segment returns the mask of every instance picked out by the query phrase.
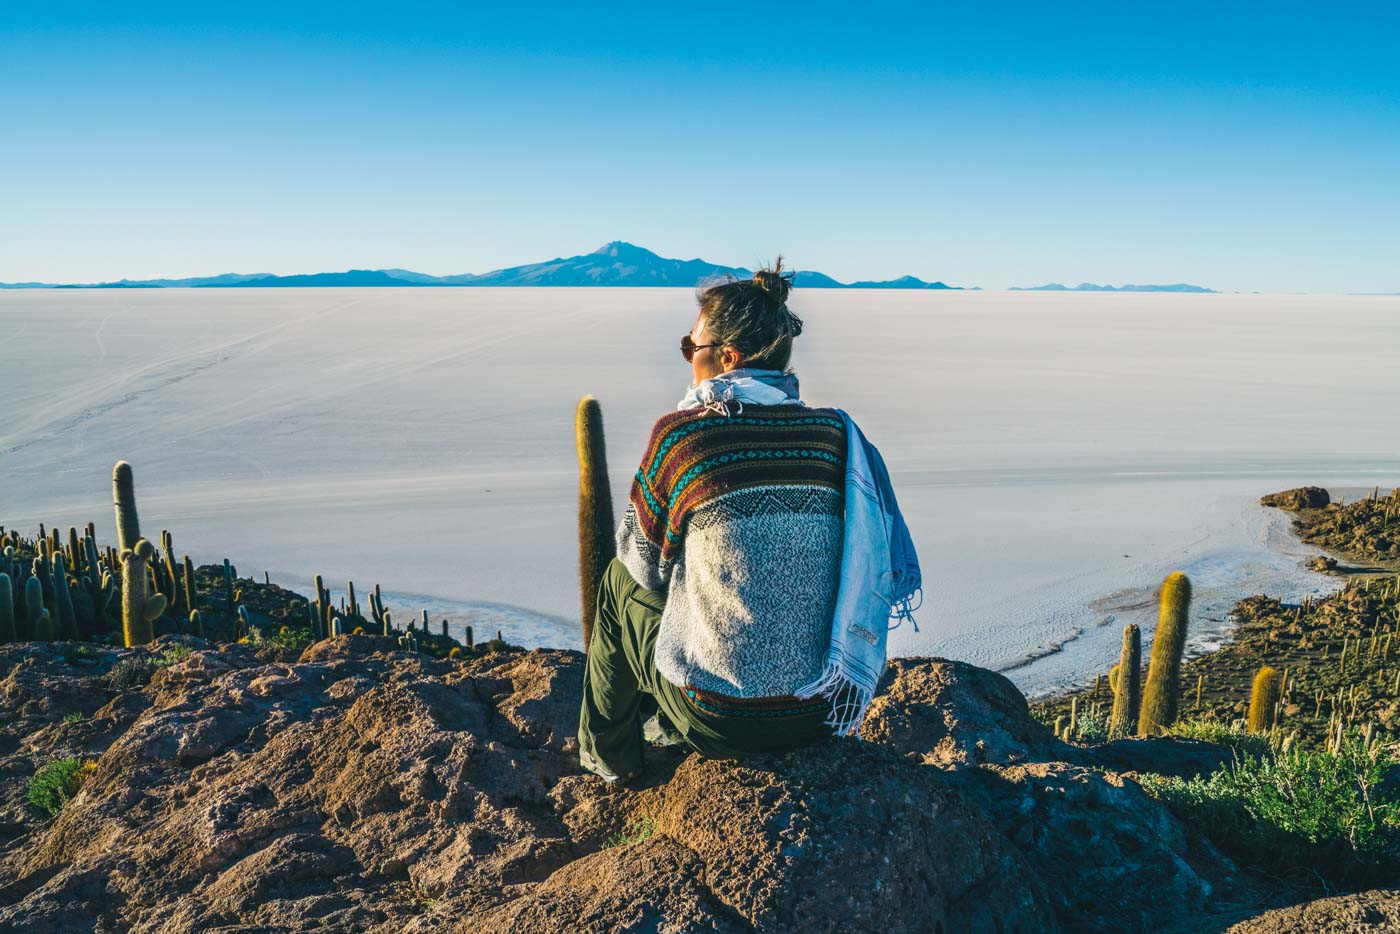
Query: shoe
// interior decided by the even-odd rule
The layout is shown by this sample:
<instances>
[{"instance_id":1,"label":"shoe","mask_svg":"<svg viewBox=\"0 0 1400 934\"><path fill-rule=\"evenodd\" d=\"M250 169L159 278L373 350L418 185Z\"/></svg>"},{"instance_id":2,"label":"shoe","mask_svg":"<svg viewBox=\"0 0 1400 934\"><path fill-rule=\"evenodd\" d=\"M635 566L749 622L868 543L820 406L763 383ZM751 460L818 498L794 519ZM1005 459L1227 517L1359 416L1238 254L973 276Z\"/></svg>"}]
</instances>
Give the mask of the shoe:
<instances>
[{"instance_id":1,"label":"shoe","mask_svg":"<svg viewBox=\"0 0 1400 934\"><path fill-rule=\"evenodd\" d=\"M684 744L684 737L673 727L666 715L659 710L643 724L643 736L646 741L657 747L666 747Z\"/></svg>"},{"instance_id":2,"label":"shoe","mask_svg":"<svg viewBox=\"0 0 1400 934\"><path fill-rule=\"evenodd\" d=\"M609 784L614 784L627 781L635 777L639 772L635 771L625 776L621 776L609 769L600 762L590 753L586 749L580 748L579 756L580 760L580 766L585 770L598 776Z\"/></svg>"}]
</instances>

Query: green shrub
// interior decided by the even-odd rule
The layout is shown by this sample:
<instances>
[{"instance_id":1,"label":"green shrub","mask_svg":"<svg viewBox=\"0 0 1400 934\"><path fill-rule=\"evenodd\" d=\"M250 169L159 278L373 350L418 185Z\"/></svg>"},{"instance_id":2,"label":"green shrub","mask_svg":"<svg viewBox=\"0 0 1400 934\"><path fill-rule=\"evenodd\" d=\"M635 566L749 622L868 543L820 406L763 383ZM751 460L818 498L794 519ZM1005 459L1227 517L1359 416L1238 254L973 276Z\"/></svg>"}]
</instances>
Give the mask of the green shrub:
<instances>
[{"instance_id":1,"label":"green shrub","mask_svg":"<svg viewBox=\"0 0 1400 934\"><path fill-rule=\"evenodd\" d=\"M269 646L281 649L292 650L297 650L305 648L315 641L310 629L297 629L284 626L276 632L268 634L254 626L252 630L249 641L253 644L259 646Z\"/></svg>"},{"instance_id":2,"label":"green shrub","mask_svg":"<svg viewBox=\"0 0 1400 934\"><path fill-rule=\"evenodd\" d=\"M155 659L152 664L157 667L168 667L178 663L186 657L192 654L192 650L187 646L178 644L167 647L159 658Z\"/></svg>"},{"instance_id":3,"label":"green shrub","mask_svg":"<svg viewBox=\"0 0 1400 934\"><path fill-rule=\"evenodd\" d=\"M1270 757L1273 753L1268 735L1253 734L1211 718L1191 718L1174 723L1166 729L1169 735L1213 743L1230 747L1245 755L1261 758Z\"/></svg>"},{"instance_id":4,"label":"green shrub","mask_svg":"<svg viewBox=\"0 0 1400 934\"><path fill-rule=\"evenodd\" d=\"M1081 741L1089 744L1102 743L1108 741L1109 723L1109 713L1095 713L1087 711L1078 714L1076 725L1077 738Z\"/></svg>"},{"instance_id":5,"label":"green shrub","mask_svg":"<svg viewBox=\"0 0 1400 934\"><path fill-rule=\"evenodd\" d=\"M1279 872L1298 870L1318 873L1335 884L1352 884L1392 877L1400 868L1400 789L1393 774L1395 759L1379 746L1368 751L1362 739L1349 735L1338 753L1293 750L1273 758L1248 756L1204 780L1144 775L1144 786L1184 819L1195 824L1224 851L1252 865Z\"/></svg>"},{"instance_id":6,"label":"green shrub","mask_svg":"<svg viewBox=\"0 0 1400 934\"><path fill-rule=\"evenodd\" d=\"M643 816L632 824L626 833L620 833L614 834L606 839L603 845L604 849L641 842L651 837L655 829L654 823L649 817Z\"/></svg>"},{"instance_id":7,"label":"green shrub","mask_svg":"<svg viewBox=\"0 0 1400 934\"><path fill-rule=\"evenodd\" d=\"M80 722L85 718L81 712L73 712L64 716L63 722L68 723L75 723Z\"/></svg>"},{"instance_id":8,"label":"green shrub","mask_svg":"<svg viewBox=\"0 0 1400 934\"><path fill-rule=\"evenodd\" d=\"M27 802L37 811L43 813L46 818L51 818L59 812L67 801L75 795L87 771L78 757L67 757L49 763L38 770L29 781L27 789Z\"/></svg>"},{"instance_id":9,"label":"green shrub","mask_svg":"<svg viewBox=\"0 0 1400 934\"><path fill-rule=\"evenodd\" d=\"M148 659L140 658L131 658L120 661L104 675L104 682L109 689L122 692L145 686L150 680L156 669L156 665Z\"/></svg>"}]
</instances>

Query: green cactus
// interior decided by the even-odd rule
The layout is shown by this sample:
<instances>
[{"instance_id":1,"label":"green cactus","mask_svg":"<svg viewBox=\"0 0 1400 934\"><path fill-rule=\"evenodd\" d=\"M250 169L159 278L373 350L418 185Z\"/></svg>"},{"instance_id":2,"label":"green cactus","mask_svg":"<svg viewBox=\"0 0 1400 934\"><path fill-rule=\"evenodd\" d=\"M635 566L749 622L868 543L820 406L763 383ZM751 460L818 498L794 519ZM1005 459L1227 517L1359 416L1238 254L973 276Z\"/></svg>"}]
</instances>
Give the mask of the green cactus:
<instances>
[{"instance_id":1,"label":"green cactus","mask_svg":"<svg viewBox=\"0 0 1400 934\"><path fill-rule=\"evenodd\" d=\"M382 634L387 636L392 634L392 624L390 614L384 610L381 591L379 583L375 585L370 595L370 603L372 618Z\"/></svg>"},{"instance_id":2,"label":"green cactus","mask_svg":"<svg viewBox=\"0 0 1400 934\"><path fill-rule=\"evenodd\" d=\"M579 480L578 534L582 632L585 651L590 643L597 603L599 586L606 568L616 553L612 502L606 462L605 440L601 408L597 399L590 395L582 398L576 410L576 438L580 472Z\"/></svg>"},{"instance_id":3,"label":"green cactus","mask_svg":"<svg viewBox=\"0 0 1400 934\"><path fill-rule=\"evenodd\" d=\"M1253 682L1247 720L1247 730L1252 733L1266 733L1274 726L1275 708L1280 696L1281 682L1279 671L1266 665L1259 670Z\"/></svg>"},{"instance_id":4,"label":"green cactus","mask_svg":"<svg viewBox=\"0 0 1400 934\"><path fill-rule=\"evenodd\" d=\"M63 638L76 640L80 638L76 622L76 617L63 554L57 553L52 556L52 573L55 609L57 617L56 625L59 635Z\"/></svg>"},{"instance_id":5,"label":"green cactus","mask_svg":"<svg viewBox=\"0 0 1400 934\"><path fill-rule=\"evenodd\" d=\"M1157 628L1155 632L1147 679L1142 698L1138 724L1138 734L1152 737L1176 720L1180 691L1179 677L1187 630L1191 592L1190 580L1182 572L1173 572L1163 583Z\"/></svg>"},{"instance_id":6,"label":"green cactus","mask_svg":"<svg viewBox=\"0 0 1400 934\"><path fill-rule=\"evenodd\" d=\"M1141 650L1140 630L1137 625L1131 624L1124 627L1120 660L1110 678L1114 686L1114 701L1109 723L1109 739L1115 739L1128 735L1138 721L1140 708Z\"/></svg>"},{"instance_id":7,"label":"green cactus","mask_svg":"<svg viewBox=\"0 0 1400 934\"><path fill-rule=\"evenodd\" d=\"M34 632L33 639L37 641L47 641L51 642L56 640L56 635L54 623L47 609L41 611L40 615L34 623L33 628Z\"/></svg>"},{"instance_id":8,"label":"green cactus","mask_svg":"<svg viewBox=\"0 0 1400 934\"><path fill-rule=\"evenodd\" d=\"M172 610L179 611L181 602L181 574L174 555L172 534L167 530L161 530L161 555L163 560L165 576L168 580L169 591L167 595ZM188 611L191 607L185 606L183 610Z\"/></svg>"},{"instance_id":9,"label":"green cactus","mask_svg":"<svg viewBox=\"0 0 1400 934\"><path fill-rule=\"evenodd\" d=\"M15 642L18 635L15 624L14 607L14 599L11 576L7 573L0 573L0 642Z\"/></svg>"},{"instance_id":10,"label":"green cactus","mask_svg":"<svg viewBox=\"0 0 1400 934\"><path fill-rule=\"evenodd\" d=\"M352 618L360 616L359 607L357 601L355 589L353 581L348 581L348 598L349 602L347 614Z\"/></svg>"},{"instance_id":11,"label":"green cactus","mask_svg":"<svg viewBox=\"0 0 1400 934\"><path fill-rule=\"evenodd\" d=\"M38 578L31 575L26 581L24 592L25 615L30 638L35 638L35 628L41 615L45 612L42 585Z\"/></svg>"},{"instance_id":12,"label":"green cactus","mask_svg":"<svg viewBox=\"0 0 1400 934\"><path fill-rule=\"evenodd\" d=\"M86 554L81 544L76 527L70 527L69 531L68 556L68 563L74 576L81 576L83 564Z\"/></svg>"},{"instance_id":13,"label":"green cactus","mask_svg":"<svg viewBox=\"0 0 1400 934\"><path fill-rule=\"evenodd\" d=\"M183 585L185 609L193 613L198 609L198 598L193 565L190 557L187 555L183 557L182 565Z\"/></svg>"},{"instance_id":14,"label":"green cactus","mask_svg":"<svg viewBox=\"0 0 1400 934\"><path fill-rule=\"evenodd\" d=\"M140 538L135 548L122 551L119 556L122 570L122 604L124 643L127 648L149 643L154 639L153 623L164 612L167 601L163 594L150 594L148 565L154 553L154 548L149 541Z\"/></svg>"},{"instance_id":15,"label":"green cactus","mask_svg":"<svg viewBox=\"0 0 1400 934\"><path fill-rule=\"evenodd\" d=\"M192 610L189 615L189 633L198 638L204 639L204 632L203 619L201 613L197 610Z\"/></svg>"},{"instance_id":16,"label":"green cactus","mask_svg":"<svg viewBox=\"0 0 1400 934\"><path fill-rule=\"evenodd\" d=\"M141 539L138 516L134 494L134 483L131 465L125 461L119 461L115 466L113 476L113 491L118 537L118 551L134 549L137 542Z\"/></svg>"},{"instance_id":17,"label":"green cactus","mask_svg":"<svg viewBox=\"0 0 1400 934\"><path fill-rule=\"evenodd\" d=\"M91 599L93 607L93 621L94 631L100 633L106 632L108 610L115 591L113 575L102 566L95 539L89 535L84 537L84 546L86 557L86 567L81 580Z\"/></svg>"},{"instance_id":18,"label":"green cactus","mask_svg":"<svg viewBox=\"0 0 1400 934\"><path fill-rule=\"evenodd\" d=\"M236 598L234 589L235 571L226 557L223 562L223 569L226 611L232 615L235 611Z\"/></svg>"},{"instance_id":19,"label":"green cactus","mask_svg":"<svg viewBox=\"0 0 1400 934\"><path fill-rule=\"evenodd\" d=\"M329 593L325 587L322 576L318 574L314 580L314 585L317 592L317 616L320 626L320 632L323 638L331 638L333 633Z\"/></svg>"}]
</instances>

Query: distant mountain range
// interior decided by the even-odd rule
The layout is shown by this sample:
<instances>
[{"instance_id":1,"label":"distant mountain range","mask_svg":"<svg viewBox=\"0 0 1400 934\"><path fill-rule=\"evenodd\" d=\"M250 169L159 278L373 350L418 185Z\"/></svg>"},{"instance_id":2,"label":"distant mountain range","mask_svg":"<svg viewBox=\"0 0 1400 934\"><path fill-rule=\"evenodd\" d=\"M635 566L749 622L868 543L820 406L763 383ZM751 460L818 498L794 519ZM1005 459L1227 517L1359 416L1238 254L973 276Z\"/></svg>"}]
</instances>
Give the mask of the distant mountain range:
<instances>
[{"instance_id":1,"label":"distant mountain range","mask_svg":"<svg viewBox=\"0 0 1400 934\"><path fill-rule=\"evenodd\" d=\"M94 284L0 283L0 288L106 288L397 287L530 287L640 286L693 288L706 279L730 275L744 279L751 278L754 271L741 267L729 267L698 259L667 259L639 246L615 240L590 253L476 274L434 276L402 269L363 270L283 276L268 274L225 274L220 276L180 279L124 280ZM798 271L793 285L805 288L960 289L939 281L929 282L910 276L888 281L862 281L846 284L817 271Z\"/></svg>"},{"instance_id":2,"label":"distant mountain range","mask_svg":"<svg viewBox=\"0 0 1400 934\"><path fill-rule=\"evenodd\" d=\"M1026 288L1011 287L1010 291L1066 291L1089 292L1162 292L1185 293L1207 293L1214 294L1215 290L1200 286L1182 283L1162 285L1142 284L1129 284L1118 286L1084 283L1071 287L1056 283Z\"/></svg>"}]
</instances>

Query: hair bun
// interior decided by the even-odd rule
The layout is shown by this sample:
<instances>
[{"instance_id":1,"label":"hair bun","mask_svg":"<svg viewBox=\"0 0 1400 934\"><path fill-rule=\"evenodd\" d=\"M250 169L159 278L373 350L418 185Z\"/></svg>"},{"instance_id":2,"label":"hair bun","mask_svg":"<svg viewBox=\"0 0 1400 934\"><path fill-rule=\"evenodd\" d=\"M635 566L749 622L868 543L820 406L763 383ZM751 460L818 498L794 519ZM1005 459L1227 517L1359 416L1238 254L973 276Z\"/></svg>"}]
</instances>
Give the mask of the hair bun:
<instances>
[{"instance_id":1,"label":"hair bun","mask_svg":"<svg viewBox=\"0 0 1400 934\"><path fill-rule=\"evenodd\" d=\"M782 260L780 255L772 268L761 269L754 274L753 281L779 305L784 304L792 287L793 273L783 273Z\"/></svg>"}]
</instances>

